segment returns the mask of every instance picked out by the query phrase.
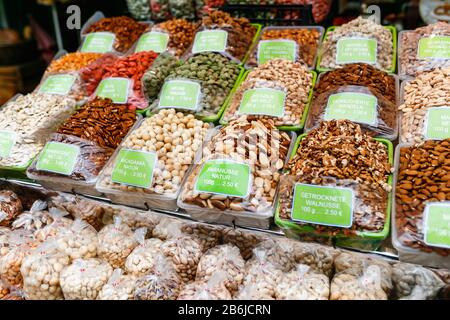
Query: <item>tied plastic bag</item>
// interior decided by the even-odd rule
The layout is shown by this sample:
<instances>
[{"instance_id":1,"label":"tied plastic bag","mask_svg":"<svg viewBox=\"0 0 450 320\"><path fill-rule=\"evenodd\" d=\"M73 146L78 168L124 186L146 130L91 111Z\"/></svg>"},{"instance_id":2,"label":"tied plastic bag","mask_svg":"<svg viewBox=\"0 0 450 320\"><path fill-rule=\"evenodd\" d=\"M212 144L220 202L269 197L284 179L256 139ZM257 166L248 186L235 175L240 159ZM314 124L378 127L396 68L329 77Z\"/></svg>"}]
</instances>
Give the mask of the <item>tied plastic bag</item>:
<instances>
[{"instance_id":1,"label":"tied plastic bag","mask_svg":"<svg viewBox=\"0 0 450 320\"><path fill-rule=\"evenodd\" d=\"M227 290L232 293L237 291L243 281L244 275L245 262L241 255L238 247L228 244L214 247L208 250L201 258L198 265L196 275L195 282L208 282L221 272L221 281Z\"/></svg>"},{"instance_id":2,"label":"tied plastic bag","mask_svg":"<svg viewBox=\"0 0 450 320\"><path fill-rule=\"evenodd\" d=\"M36 239L43 242L49 239L57 236L68 229L74 221L66 217L70 214L67 211L56 208L49 208L49 215L51 216L52 222L48 224L43 228L36 231L35 234Z\"/></svg>"},{"instance_id":3,"label":"tied plastic bag","mask_svg":"<svg viewBox=\"0 0 450 320\"><path fill-rule=\"evenodd\" d=\"M69 266L63 269L60 275L60 283L64 296L65 300L95 300L102 289L112 275L113 269L108 263L98 259L92 258L87 260L77 259Z\"/></svg>"},{"instance_id":4,"label":"tied plastic bag","mask_svg":"<svg viewBox=\"0 0 450 320\"><path fill-rule=\"evenodd\" d=\"M440 289L444 287L445 283L432 271L417 265L401 263L397 263L393 267L392 279L394 284L395 294L398 299L405 300L420 300L435 299Z\"/></svg>"},{"instance_id":5,"label":"tied plastic bag","mask_svg":"<svg viewBox=\"0 0 450 320\"><path fill-rule=\"evenodd\" d=\"M134 293L134 299L139 300L176 300L178 296L183 283L182 279L180 278L171 261L162 255L158 255L156 262L155 271L140 278L136 281L136 285Z\"/></svg>"},{"instance_id":6,"label":"tied plastic bag","mask_svg":"<svg viewBox=\"0 0 450 320\"><path fill-rule=\"evenodd\" d=\"M253 251L257 245L265 239L266 235L262 233L248 231L237 228L224 228L223 233L223 244L231 244L236 246L239 248L241 255L245 260L249 260L253 255Z\"/></svg>"},{"instance_id":7,"label":"tied plastic bag","mask_svg":"<svg viewBox=\"0 0 450 320\"><path fill-rule=\"evenodd\" d=\"M161 221L161 215L156 213L152 211L142 211L123 206L113 205L109 205L107 206L103 206L104 210L103 223L105 224L109 224L113 223L113 217L117 216L121 218L123 223L124 223L134 230L140 228L147 228L147 235L151 236L154 229Z\"/></svg>"},{"instance_id":8,"label":"tied plastic bag","mask_svg":"<svg viewBox=\"0 0 450 320\"><path fill-rule=\"evenodd\" d=\"M164 255L171 260L175 269L178 273L181 279L185 282L189 282L194 280L196 276L196 272L198 264L202 255L202 248L200 243L193 237L182 233L178 226L169 226L168 233L171 236L161 246L161 250Z\"/></svg>"},{"instance_id":9,"label":"tied plastic bag","mask_svg":"<svg viewBox=\"0 0 450 320\"><path fill-rule=\"evenodd\" d=\"M151 103L157 98L165 80L174 69L180 65L179 60L170 53L163 53L158 56L150 67L142 77L142 86L144 93L145 98Z\"/></svg>"},{"instance_id":10,"label":"tied plastic bag","mask_svg":"<svg viewBox=\"0 0 450 320\"><path fill-rule=\"evenodd\" d=\"M29 211L24 212L17 217L12 224L12 229L22 229L34 232L40 230L52 222L53 218L47 210L47 202L40 200L36 200L32 205Z\"/></svg>"},{"instance_id":11,"label":"tied plastic bag","mask_svg":"<svg viewBox=\"0 0 450 320\"><path fill-rule=\"evenodd\" d=\"M255 250L265 251L265 258L267 262L271 264L278 269L284 272L288 272L292 270L296 266L296 262L294 252L294 247L292 242L288 241L282 241L285 239L271 239L269 238L260 243L256 246ZM260 257L254 256L249 262L257 261Z\"/></svg>"},{"instance_id":12,"label":"tied plastic bag","mask_svg":"<svg viewBox=\"0 0 450 320\"><path fill-rule=\"evenodd\" d=\"M147 228L141 228L136 231L135 234L136 239L139 244L130 254L126 259L124 266L127 273L136 276L142 276L149 273L154 271L157 256L162 253L161 246L163 243L160 239L154 238L148 239L144 239L147 232Z\"/></svg>"},{"instance_id":13,"label":"tied plastic bag","mask_svg":"<svg viewBox=\"0 0 450 320\"><path fill-rule=\"evenodd\" d=\"M382 272L380 267L374 264L370 264L363 269L357 268L347 269L339 273L335 274L332 280L330 290L330 300L388 300L388 294L383 289L381 283Z\"/></svg>"},{"instance_id":14,"label":"tied plastic bag","mask_svg":"<svg viewBox=\"0 0 450 320\"><path fill-rule=\"evenodd\" d=\"M263 249L257 248L253 250L253 259L248 261L245 268L245 277L243 282L236 297L239 300L274 300L276 297L275 290L277 282L282 275L282 271L278 269L271 263L267 261L267 251Z\"/></svg>"},{"instance_id":15,"label":"tied plastic bag","mask_svg":"<svg viewBox=\"0 0 450 320\"><path fill-rule=\"evenodd\" d=\"M363 86L349 85L347 86L334 87L316 97L312 102L305 126L305 131L307 132L318 127L322 121L327 121L335 119L347 119L360 124L363 129L370 135L393 140L397 137L398 124L396 104L390 101L383 96L376 90Z\"/></svg>"},{"instance_id":16,"label":"tied plastic bag","mask_svg":"<svg viewBox=\"0 0 450 320\"><path fill-rule=\"evenodd\" d=\"M319 273L323 273L330 278L334 270L334 261L335 257L339 254L339 251L329 247L321 245L296 242L296 241L292 243L294 247L293 252L295 261L299 264L303 264L309 266L313 270ZM293 241L288 239L281 239L278 241Z\"/></svg>"},{"instance_id":17,"label":"tied plastic bag","mask_svg":"<svg viewBox=\"0 0 450 320\"><path fill-rule=\"evenodd\" d=\"M198 281L191 283L187 284L181 291L179 295L177 300L232 300L232 296L225 286L225 282L228 276L225 272L220 271L213 274L211 278L207 281Z\"/></svg>"},{"instance_id":18,"label":"tied plastic bag","mask_svg":"<svg viewBox=\"0 0 450 320\"><path fill-rule=\"evenodd\" d=\"M132 275L125 275L122 269L115 269L107 283L104 285L97 298L97 300L132 300L136 282L136 277Z\"/></svg>"},{"instance_id":19,"label":"tied plastic bag","mask_svg":"<svg viewBox=\"0 0 450 320\"><path fill-rule=\"evenodd\" d=\"M160 221L155 227L153 231L153 237L157 238L163 241L169 240L170 239L175 236L176 236L180 233L184 223L181 221L177 219L165 217L163 217Z\"/></svg>"},{"instance_id":20,"label":"tied plastic bag","mask_svg":"<svg viewBox=\"0 0 450 320\"><path fill-rule=\"evenodd\" d=\"M24 258L30 254L37 245L37 243L32 233L25 230L14 230L9 234L7 247L3 247L0 259L0 278L10 285L15 286L21 286L23 283L23 278L20 269Z\"/></svg>"},{"instance_id":21,"label":"tied plastic bag","mask_svg":"<svg viewBox=\"0 0 450 320\"><path fill-rule=\"evenodd\" d=\"M196 223L184 222L182 225L181 229L183 233L190 235L193 237L201 244L203 252L205 252L214 247L220 245L222 238L222 233L224 228L220 226L216 226L205 224L200 223Z\"/></svg>"},{"instance_id":22,"label":"tied plastic bag","mask_svg":"<svg viewBox=\"0 0 450 320\"><path fill-rule=\"evenodd\" d=\"M0 226L9 226L13 221L23 210L21 201L17 195L13 192L9 190L0 190Z\"/></svg>"},{"instance_id":23,"label":"tied plastic bag","mask_svg":"<svg viewBox=\"0 0 450 320\"><path fill-rule=\"evenodd\" d=\"M80 259L87 259L96 257L99 244L98 240L97 231L93 227L83 220L76 219L72 224L57 235L54 240L59 250L69 256L71 260Z\"/></svg>"},{"instance_id":24,"label":"tied plastic bag","mask_svg":"<svg viewBox=\"0 0 450 320\"><path fill-rule=\"evenodd\" d=\"M105 260L115 268L122 268L128 256L138 244L136 240L135 235L130 227L123 223L121 218L115 215L113 224L105 226L98 234L99 246L97 251L100 258Z\"/></svg>"},{"instance_id":25,"label":"tied plastic bag","mask_svg":"<svg viewBox=\"0 0 450 320\"><path fill-rule=\"evenodd\" d=\"M277 300L328 300L330 289L330 285L328 277L326 275L315 272L308 266L300 264L295 269L285 275L281 276L275 288L275 293Z\"/></svg>"},{"instance_id":26,"label":"tied plastic bag","mask_svg":"<svg viewBox=\"0 0 450 320\"><path fill-rule=\"evenodd\" d=\"M0 300L3 300L10 292L10 287L6 282L1 279L0 280Z\"/></svg>"},{"instance_id":27,"label":"tied plastic bag","mask_svg":"<svg viewBox=\"0 0 450 320\"><path fill-rule=\"evenodd\" d=\"M27 300L59 300L64 298L60 285L60 275L62 270L70 264L69 256L59 250L56 243L50 240L49 242L44 243L33 251L31 254L24 258L20 269L23 277L23 290Z\"/></svg>"},{"instance_id":28,"label":"tied plastic bag","mask_svg":"<svg viewBox=\"0 0 450 320\"><path fill-rule=\"evenodd\" d=\"M21 288L13 286L10 286L10 292L0 300L11 300L20 301L25 300L25 298L23 290Z\"/></svg>"},{"instance_id":29,"label":"tied plastic bag","mask_svg":"<svg viewBox=\"0 0 450 320\"><path fill-rule=\"evenodd\" d=\"M12 231L12 230L6 227L0 227L0 258L5 254L8 252L9 243L8 242L9 236Z\"/></svg>"}]
</instances>

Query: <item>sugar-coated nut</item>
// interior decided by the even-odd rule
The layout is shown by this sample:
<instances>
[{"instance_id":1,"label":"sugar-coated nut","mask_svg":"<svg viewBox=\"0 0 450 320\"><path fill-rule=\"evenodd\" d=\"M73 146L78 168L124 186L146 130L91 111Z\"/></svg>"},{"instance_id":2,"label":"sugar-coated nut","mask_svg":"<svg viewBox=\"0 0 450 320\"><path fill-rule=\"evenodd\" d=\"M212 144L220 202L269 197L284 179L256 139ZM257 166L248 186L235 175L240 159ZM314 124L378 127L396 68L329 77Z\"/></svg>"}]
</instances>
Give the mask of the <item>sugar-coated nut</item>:
<instances>
[{"instance_id":1,"label":"sugar-coated nut","mask_svg":"<svg viewBox=\"0 0 450 320\"><path fill-rule=\"evenodd\" d=\"M62 270L60 277L60 283L65 300L95 300L99 293L110 277L112 275L113 269L108 263L98 259L89 259L85 260L81 259L77 259L73 263Z\"/></svg>"}]
</instances>

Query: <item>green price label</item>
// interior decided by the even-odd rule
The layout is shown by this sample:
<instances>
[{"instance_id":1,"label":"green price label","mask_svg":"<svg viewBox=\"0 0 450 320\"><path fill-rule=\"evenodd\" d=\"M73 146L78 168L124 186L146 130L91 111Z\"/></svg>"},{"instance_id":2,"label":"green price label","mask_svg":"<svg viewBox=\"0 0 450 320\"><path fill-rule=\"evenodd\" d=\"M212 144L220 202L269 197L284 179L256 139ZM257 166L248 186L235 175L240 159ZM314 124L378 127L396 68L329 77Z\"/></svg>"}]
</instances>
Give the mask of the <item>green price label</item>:
<instances>
[{"instance_id":1,"label":"green price label","mask_svg":"<svg viewBox=\"0 0 450 320\"><path fill-rule=\"evenodd\" d=\"M48 142L45 146L41 154L38 159L36 166L37 170L41 171L45 171L57 173L64 175L71 175L73 172L81 149L77 146L56 142Z\"/></svg>"},{"instance_id":2,"label":"green price label","mask_svg":"<svg viewBox=\"0 0 450 320\"><path fill-rule=\"evenodd\" d=\"M300 222L315 224L345 228L351 228L353 219L353 212L354 194L352 189L347 188L320 186L297 183L294 188L294 193L292 210L291 215L292 220Z\"/></svg>"},{"instance_id":3,"label":"green price label","mask_svg":"<svg viewBox=\"0 0 450 320\"><path fill-rule=\"evenodd\" d=\"M170 108L190 110L196 111L199 107L200 98L201 92L201 87L199 83L191 81L183 80L169 80L164 83L161 93L158 106L160 108Z\"/></svg>"},{"instance_id":4,"label":"green price label","mask_svg":"<svg viewBox=\"0 0 450 320\"><path fill-rule=\"evenodd\" d=\"M337 41L336 64L361 63L376 64L377 60L377 40L373 39L359 38L343 38Z\"/></svg>"},{"instance_id":5,"label":"green price label","mask_svg":"<svg viewBox=\"0 0 450 320\"><path fill-rule=\"evenodd\" d=\"M111 179L114 182L127 185L145 188L150 188L152 183L153 173L156 163L157 157L155 152L148 152L126 149L121 149L118 154L113 167Z\"/></svg>"},{"instance_id":6,"label":"green price label","mask_svg":"<svg viewBox=\"0 0 450 320\"><path fill-rule=\"evenodd\" d=\"M151 31L153 32L146 33L141 36L137 44L135 52L149 51L153 51L157 53L161 53L166 51L169 41L169 34L162 32Z\"/></svg>"},{"instance_id":7,"label":"green price label","mask_svg":"<svg viewBox=\"0 0 450 320\"><path fill-rule=\"evenodd\" d=\"M40 94L41 93L64 95L68 94L72 87L76 79L75 75L53 75L46 78L44 82L39 89Z\"/></svg>"},{"instance_id":8,"label":"green price label","mask_svg":"<svg viewBox=\"0 0 450 320\"><path fill-rule=\"evenodd\" d=\"M432 36L434 37L421 38L418 43L418 48L417 55L419 59L450 59L450 36Z\"/></svg>"},{"instance_id":9,"label":"green price label","mask_svg":"<svg viewBox=\"0 0 450 320\"><path fill-rule=\"evenodd\" d=\"M328 99L327 106L325 111L324 120L343 119L347 119L355 122L367 124L375 126L377 123L377 99L375 96L368 94L346 92L331 95Z\"/></svg>"},{"instance_id":10,"label":"green price label","mask_svg":"<svg viewBox=\"0 0 450 320\"><path fill-rule=\"evenodd\" d=\"M95 33L90 33L86 36L81 49L81 52L104 53L112 51L113 45L115 40L115 36L113 33L105 32L99 32Z\"/></svg>"},{"instance_id":11,"label":"green price label","mask_svg":"<svg viewBox=\"0 0 450 320\"><path fill-rule=\"evenodd\" d=\"M254 89L246 90L243 95L238 112L238 114L242 114L265 115L276 117L280 117L284 116L284 111L286 95L284 91L266 88L258 88Z\"/></svg>"},{"instance_id":12,"label":"green price label","mask_svg":"<svg viewBox=\"0 0 450 320\"><path fill-rule=\"evenodd\" d=\"M444 140L450 137L450 107L433 107L428 109L425 122L425 138L431 140Z\"/></svg>"},{"instance_id":13,"label":"green price label","mask_svg":"<svg viewBox=\"0 0 450 320\"><path fill-rule=\"evenodd\" d=\"M100 82L96 91L96 96L103 98L109 98L115 103L119 104L123 104L127 103L128 99L130 84L130 80L126 78L106 78Z\"/></svg>"},{"instance_id":14,"label":"green price label","mask_svg":"<svg viewBox=\"0 0 450 320\"><path fill-rule=\"evenodd\" d=\"M428 203L425 208L424 217L424 240L427 245L445 248L450 249L450 202L437 202L435 203Z\"/></svg>"},{"instance_id":15,"label":"green price label","mask_svg":"<svg viewBox=\"0 0 450 320\"><path fill-rule=\"evenodd\" d=\"M201 31L196 33L193 46L192 52L195 54L203 52L225 52L227 43L228 33L222 30L209 30L207 31Z\"/></svg>"},{"instance_id":16,"label":"green price label","mask_svg":"<svg viewBox=\"0 0 450 320\"><path fill-rule=\"evenodd\" d=\"M259 42L258 47L257 60L258 58L258 64L263 64L270 60L278 58L295 62L297 54L297 43L292 40L264 40Z\"/></svg>"},{"instance_id":17,"label":"green price label","mask_svg":"<svg viewBox=\"0 0 450 320\"><path fill-rule=\"evenodd\" d=\"M234 197L245 198L249 195L250 189L250 181L251 183L250 175L251 171L249 165L244 163L228 160L221 159L219 160L209 160L203 164L195 185L195 191L201 193L201 192L225 195Z\"/></svg>"},{"instance_id":18,"label":"green price label","mask_svg":"<svg viewBox=\"0 0 450 320\"><path fill-rule=\"evenodd\" d=\"M0 130L0 158L6 158L10 156L12 149L15 144L16 140L16 134L14 131Z\"/></svg>"}]
</instances>

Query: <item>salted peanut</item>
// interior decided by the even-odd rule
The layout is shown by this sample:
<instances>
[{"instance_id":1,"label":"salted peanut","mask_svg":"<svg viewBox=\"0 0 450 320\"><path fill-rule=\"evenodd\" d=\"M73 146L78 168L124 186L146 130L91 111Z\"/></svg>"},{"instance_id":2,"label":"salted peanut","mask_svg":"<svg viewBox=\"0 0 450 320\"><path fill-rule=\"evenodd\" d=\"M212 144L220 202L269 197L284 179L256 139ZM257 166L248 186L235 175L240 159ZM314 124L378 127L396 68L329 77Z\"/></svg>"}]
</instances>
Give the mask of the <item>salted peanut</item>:
<instances>
[{"instance_id":1,"label":"salted peanut","mask_svg":"<svg viewBox=\"0 0 450 320\"><path fill-rule=\"evenodd\" d=\"M237 119L240 115L248 113L242 105L243 97L248 94L248 90L277 90L285 95L283 110L281 117L268 114L274 111L257 110L258 114L247 114L256 118L273 119L276 126L286 125L291 126L300 124L308 99L312 84L312 74L301 63L288 61L281 59L273 59L254 69L250 72L233 97L230 104L225 113L223 120L228 121Z\"/></svg>"},{"instance_id":2,"label":"salted peanut","mask_svg":"<svg viewBox=\"0 0 450 320\"><path fill-rule=\"evenodd\" d=\"M106 260L109 264L115 268L122 268L128 256L138 244L132 229L122 222L119 217L114 217L114 224L105 226L98 234L99 245L97 250L99 258Z\"/></svg>"},{"instance_id":3,"label":"salted peanut","mask_svg":"<svg viewBox=\"0 0 450 320\"><path fill-rule=\"evenodd\" d=\"M77 259L70 265L63 269L60 275L60 283L65 300L95 300L105 284L112 275L113 269L108 263L98 259L91 258L86 260L81 259Z\"/></svg>"},{"instance_id":4,"label":"salted peanut","mask_svg":"<svg viewBox=\"0 0 450 320\"><path fill-rule=\"evenodd\" d=\"M64 298L60 284L60 275L63 269L70 264L70 259L68 255L59 250L56 243L51 241L45 242L28 256L24 258L20 269L23 277L23 290L27 300L59 300Z\"/></svg>"},{"instance_id":5,"label":"salted peanut","mask_svg":"<svg viewBox=\"0 0 450 320\"><path fill-rule=\"evenodd\" d=\"M299 264L295 270L281 276L277 283L275 290L276 300L328 300L329 296L330 286L329 280L327 276L323 274L315 272L308 266Z\"/></svg>"},{"instance_id":6,"label":"salted peanut","mask_svg":"<svg viewBox=\"0 0 450 320\"><path fill-rule=\"evenodd\" d=\"M337 44L340 39L345 38L365 38L377 40L377 59L376 66L381 69L386 70L390 69L392 65L393 55L393 40L391 32L380 25L370 20L359 17L343 25L328 33L322 45L321 52L322 59L319 67L332 69L342 67L342 64L338 64L336 60L337 50Z\"/></svg>"},{"instance_id":7,"label":"salted peanut","mask_svg":"<svg viewBox=\"0 0 450 320\"><path fill-rule=\"evenodd\" d=\"M375 265L368 265L364 270L358 269L348 269L335 275L332 280L330 290L330 300L387 300L388 296L381 286L381 271L379 266Z\"/></svg>"},{"instance_id":8,"label":"salted peanut","mask_svg":"<svg viewBox=\"0 0 450 320\"><path fill-rule=\"evenodd\" d=\"M97 300L132 300L134 292L136 280L136 277L131 275L125 275L121 269L115 269L112 275L108 281L103 287L98 295Z\"/></svg>"},{"instance_id":9,"label":"salted peanut","mask_svg":"<svg viewBox=\"0 0 450 320\"><path fill-rule=\"evenodd\" d=\"M450 67L440 68L430 71L421 73L414 79L405 83L403 91L403 102L398 108L401 113L400 140L401 143L414 144L422 143L426 138L426 127L427 113L430 108L449 106L450 102L450 96L448 92L450 88Z\"/></svg>"},{"instance_id":10,"label":"salted peanut","mask_svg":"<svg viewBox=\"0 0 450 320\"><path fill-rule=\"evenodd\" d=\"M241 255L238 247L228 244L214 247L208 250L201 258L198 265L195 280L198 282L207 282L217 274L222 272L222 281L227 289L231 292L235 292L243 281L245 262Z\"/></svg>"}]
</instances>

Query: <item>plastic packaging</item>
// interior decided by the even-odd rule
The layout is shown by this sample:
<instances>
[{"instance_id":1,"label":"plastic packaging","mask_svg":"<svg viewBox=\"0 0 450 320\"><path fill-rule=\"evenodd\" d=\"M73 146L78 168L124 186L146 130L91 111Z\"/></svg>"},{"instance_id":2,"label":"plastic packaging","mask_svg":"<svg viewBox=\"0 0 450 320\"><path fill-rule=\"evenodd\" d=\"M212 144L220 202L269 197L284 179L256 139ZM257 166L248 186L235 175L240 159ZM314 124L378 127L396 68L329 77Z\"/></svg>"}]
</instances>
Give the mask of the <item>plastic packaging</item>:
<instances>
[{"instance_id":1,"label":"plastic packaging","mask_svg":"<svg viewBox=\"0 0 450 320\"><path fill-rule=\"evenodd\" d=\"M335 119L347 119L355 122L361 125L370 135L388 139L392 141L396 139L398 130L397 106L376 91L364 86L348 85L334 88L316 97L312 102L305 126L305 131L307 132L319 126L320 122Z\"/></svg>"},{"instance_id":2,"label":"plastic packaging","mask_svg":"<svg viewBox=\"0 0 450 320\"><path fill-rule=\"evenodd\" d=\"M85 221L77 219L73 221L70 227L65 229L59 234L56 237L55 241L57 246L60 251L69 256L71 260L80 259L87 259L96 257L99 244L96 230Z\"/></svg>"},{"instance_id":3,"label":"plastic packaging","mask_svg":"<svg viewBox=\"0 0 450 320\"><path fill-rule=\"evenodd\" d=\"M154 62L146 72L142 78L142 86L144 91L144 95L147 100L152 104L157 98L166 78L175 68L179 66L179 60L168 53L162 53L156 58Z\"/></svg>"},{"instance_id":4,"label":"plastic packaging","mask_svg":"<svg viewBox=\"0 0 450 320\"><path fill-rule=\"evenodd\" d=\"M170 19L172 20L165 21L156 25L153 30L161 29L170 34L168 46L168 51L172 53L177 57L181 57L191 45L194 38L197 27L196 23L188 21L184 19Z\"/></svg>"},{"instance_id":5,"label":"plastic packaging","mask_svg":"<svg viewBox=\"0 0 450 320\"><path fill-rule=\"evenodd\" d=\"M98 294L97 300L133 300L133 296L135 288L135 285L137 278L131 275L125 275L121 269L115 269L107 283L103 286L102 290Z\"/></svg>"},{"instance_id":6,"label":"plastic packaging","mask_svg":"<svg viewBox=\"0 0 450 320\"><path fill-rule=\"evenodd\" d=\"M433 24L418 28L415 30L406 30L399 33L398 61L399 69L398 74L403 78L410 76L415 76L419 73L439 68L450 66L450 58L446 43L450 35L450 25L446 22L440 21Z\"/></svg>"},{"instance_id":7,"label":"plastic packaging","mask_svg":"<svg viewBox=\"0 0 450 320\"><path fill-rule=\"evenodd\" d=\"M51 218L51 222L44 227L35 231L34 235L37 240L42 242L55 237L68 230L74 221L68 218L69 213L67 211L56 208L50 208L48 213Z\"/></svg>"},{"instance_id":8,"label":"plastic packaging","mask_svg":"<svg viewBox=\"0 0 450 320\"><path fill-rule=\"evenodd\" d=\"M391 72L395 71L396 56L395 43L396 33L395 28L385 27L377 24L371 20L359 17L339 27L332 27L327 30L321 48L317 65L318 71L323 71L330 69L338 68L347 63L356 63L361 62L371 64L381 69Z\"/></svg>"},{"instance_id":9,"label":"plastic packaging","mask_svg":"<svg viewBox=\"0 0 450 320\"><path fill-rule=\"evenodd\" d=\"M139 20L150 20L151 16L151 12L149 0L128 0L126 1L128 9L134 19Z\"/></svg>"},{"instance_id":10,"label":"plastic packaging","mask_svg":"<svg viewBox=\"0 0 450 320\"><path fill-rule=\"evenodd\" d=\"M106 261L115 268L122 268L125 263L126 259L133 250L138 244L134 232L125 224L122 221L119 217L114 217L114 224L105 226L98 234L99 245L98 250L98 256Z\"/></svg>"},{"instance_id":11,"label":"plastic packaging","mask_svg":"<svg viewBox=\"0 0 450 320\"><path fill-rule=\"evenodd\" d=\"M209 251L208 250L221 244L222 239L222 235L224 228L221 226L217 226L206 224L185 221L180 228L183 233L193 236L201 245L203 252Z\"/></svg>"},{"instance_id":12,"label":"plastic packaging","mask_svg":"<svg viewBox=\"0 0 450 320\"><path fill-rule=\"evenodd\" d=\"M139 300L176 300L181 289L183 283L170 260L162 255L159 255L156 260L155 272L146 275L137 279L134 295L134 299Z\"/></svg>"},{"instance_id":13,"label":"plastic packaging","mask_svg":"<svg viewBox=\"0 0 450 320\"><path fill-rule=\"evenodd\" d=\"M13 192L9 190L0 190L0 226L5 226L5 227L9 226L18 215L22 213L23 207L22 209L22 204L20 198Z\"/></svg>"},{"instance_id":14,"label":"plastic packaging","mask_svg":"<svg viewBox=\"0 0 450 320\"><path fill-rule=\"evenodd\" d=\"M61 271L70 264L70 259L68 255L58 250L56 243L52 241L44 243L33 251L31 254L24 258L20 269L22 274L24 283L23 288L25 296L27 300L59 300L63 299L63 294L60 285L60 280L59 280Z\"/></svg>"},{"instance_id":15,"label":"plastic packaging","mask_svg":"<svg viewBox=\"0 0 450 320\"><path fill-rule=\"evenodd\" d=\"M323 274L317 273L310 268L309 266L300 264L296 268L296 269L282 276L276 285L275 289L275 293L277 300L328 300L330 288L329 278Z\"/></svg>"},{"instance_id":16,"label":"plastic packaging","mask_svg":"<svg viewBox=\"0 0 450 320\"><path fill-rule=\"evenodd\" d=\"M217 132L203 149L203 156L200 162L195 165L183 186L178 202L178 206L184 209L196 220L211 222L218 222L230 225L234 224L254 227L269 228L273 212L273 203L275 199L280 171L283 167L288 155L291 142L291 138L287 133L278 131L271 120L258 120L252 121L246 117L242 116ZM225 179L237 184L237 187L228 187L222 188L219 179L211 187L203 182L209 179L210 170L217 170L225 172ZM245 157L249 153L249 158Z\"/></svg>"},{"instance_id":17,"label":"plastic packaging","mask_svg":"<svg viewBox=\"0 0 450 320\"><path fill-rule=\"evenodd\" d=\"M191 0L168 0L169 7L171 15L175 18L181 18L189 20L194 20L196 16L196 10L194 2Z\"/></svg>"},{"instance_id":18,"label":"plastic packaging","mask_svg":"<svg viewBox=\"0 0 450 320\"><path fill-rule=\"evenodd\" d=\"M34 233L41 229L52 222L52 218L47 210L47 202L40 200L36 200L32 205L29 211L25 211L18 216L16 218L12 224L12 229L23 229Z\"/></svg>"},{"instance_id":19,"label":"plastic packaging","mask_svg":"<svg viewBox=\"0 0 450 320\"><path fill-rule=\"evenodd\" d=\"M264 252L264 258L266 262L285 273L289 272L295 268L296 264L293 243L289 241L277 241L278 239L270 239L270 238L263 241L256 246L252 251ZM249 261L250 263L257 260L261 258L258 256L253 256Z\"/></svg>"},{"instance_id":20,"label":"plastic packaging","mask_svg":"<svg viewBox=\"0 0 450 320\"><path fill-rule=\"evenodd\" d=\"M99 58L86 66L79 71L81 77L84 83L85 88L89 96L93 94L96 90L98 85L103 78L107 71L109 67L113 66L119 58L117 55L112 54L104 54Z\"/></svg>"},{"instance_id":21,"label":"plastic packaging","mask_svg":"<svg viewBox=\"0 0 450 320\"><path fill-rule=\"evenodd\" d=\"M171 18L171 15L169 5L169 0L149 0L149 1L151 8L152 16L152 20L159 20L157 21L163 20L167 20Z\"/></svg>"},{"instance_id":22,"label":"plastic packaging","mask_svg":"<svg viewBox=\"0 0 450 320\"><path fill-rule=\"evenodd\" d=\"M198 281L190 283L183 287L179 295L177 300L232 300L232 296L225 286L224 281L227 277L226 273L222 272L218 272L213 274L211 278L207 281Z\"/></svg>"},{"instance_id":23,"label":"plastic packaging","mask_svg":"<svg viewBox=\"0 0 450 320\"><path fill-rule=\"evenodd\" d=\"M177 210L176 200L180 191L180 187L191 166L198 157L198 153L209 132L210 125L195 119L193 115L184 115L172 109L167 109L159 112L149 118L145 118L137 123L134 130L130 132L105 168L97 183L96 189L104 194L114 202L146 209L150 208L154 209ZM128 170L126 174L120 174L124 169L119 163L125 159L132 159L132 157L138 157L144 163L133 170ZM140 175L138 179L127 178L133 173Z\"/></svg>"},{"instance_id":24,"label":"plastic packaging","mask_svg":"<svg viewBox=\"0 0 450 320\"><path fill-rule=\"evenodd\" d=\"M10 287L7 283L0 279L0 300L3 300L10 292Z\"/></svg>"},{"instance_id":25,"label":"plastic packaging","mask_svg":"<svg viewBox=\"0 0 450 320\"><path fill-rule=\"evenodd\" d=\"M224 285L231 293L237 291L242 282L244 277L244 272L245 262L241 255L238 247L229 244L216 246L210 249L202 256L198 264L195 281L200 282L207 282L213 279L218 274L222 273L221 277Z\"/></svg>"},{"instance_id":26,"label":"plastic packaging","mask_svg":"<svg viewBox=\"0 0 450 320\"><path fill-rule=\"evenodd\" d=\"M273 119L276 126L280 126L281 130L299 130L303 127L312 97L312 90L316 77L315 72L308 72L306 68L300 64L280 59L274 59L250 71L233 96L221 120L222 124L235 119L242 115L247 115L253 118L260 118Z\"/></svg>"},{"instance_id":27,"label":"plastic packaging","mask_svg":"<svg viewBox=\"0 0 450 320\"><path fill-rule=\"evenodd\" d=\"M165 241L172 238L177 236L182 232L183 222L180 220L172 218L167 217L163 217L160 221L155 227L153 231L152 236L159 239L163 241Z\"/></svg>"},{"instance_id":28,"label":"plastic packaging","mask_svg":"<svg viewBox=\"0 0 450 320\"><path fill-rule=\"evenodd\" d=\"M300 62L307 65L310 70L315 68L317 56L321 40L324 33L324 28L320 26L307 26L277 27L271 26L263 28L259 36L256 44L251 51L246 67L251 68L258 66L261 62L263 63L268 59L272 59L276 57L285 58L294 62ZM281 53L273 53L278 47L280 48Z\"/></svg>"},{"instance_id":29,"label":"plastic packaging","mask_svg":"<svg viewBox=\"0 0 450 320\"><path fill-rule=\"evenodd\" d=\"M83 104L88 97L88 94L83 81L79 74L76 72L69 72L65 73L57 72L52 73L46 73L39 84L34 91L45 94L66 96L74 100L79 104Z\"/></svg>"},{"instance_id":30,"label":"plastic packaging","mask_svg":"<svg viewBox=\"0 0 450 320\"><path fill-rule=\"evenodd\" d=\"M246 230L238 228L224 228L223 233L223 241L225 245L229 243L237 246L240 250L242 256L245 260L249 260L253 255L253 251L256 246L262 241L266 238L266 235L260 232Z\"/></svg>"},{"instance_id":31,"label":"plastic packaging","mask_svg":"<svg viewBox=\"0 0 450 320\"><path fill-rule=\"evenodd\" d=\"M60 275L60 283L65 300L95 300L100 292L111 276L113 272L113 268L107 263L101 260L92 258L87 260L77 259L69 266L63 269Z\"/></svg>"},{"instance_id":32,"label":"plastic packaging","mask_svg":"<svg viewBox=\"0 0 450 320\"><path fill-rule=\"evenodd\" d=\"M162 254L161 247L163 242L157 238L145 239L145 235L147 231L146 228L142 228L137 230L135 234L136 240L138 241L139 245L133 249L133 250L127 258L124 265L126 272L134 276L139 277L154 271L156 258L160 254Z\"/></svg>"}]
</instances>

